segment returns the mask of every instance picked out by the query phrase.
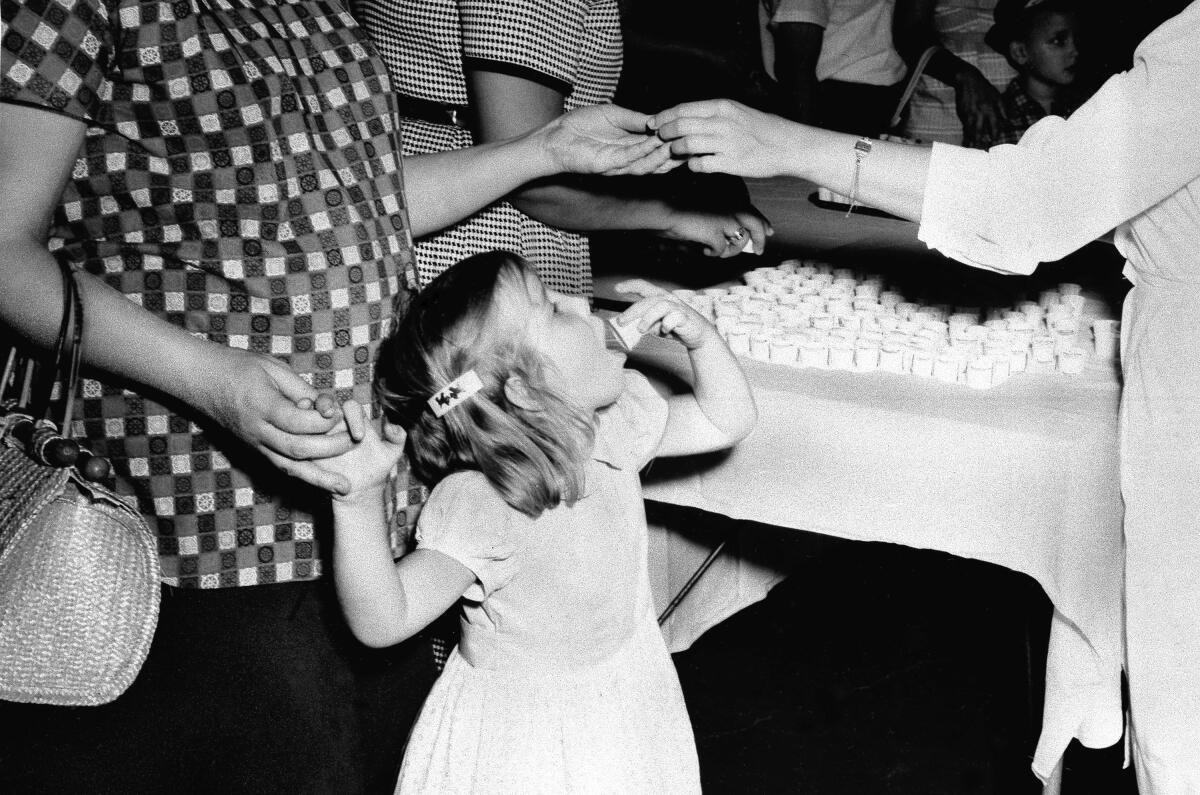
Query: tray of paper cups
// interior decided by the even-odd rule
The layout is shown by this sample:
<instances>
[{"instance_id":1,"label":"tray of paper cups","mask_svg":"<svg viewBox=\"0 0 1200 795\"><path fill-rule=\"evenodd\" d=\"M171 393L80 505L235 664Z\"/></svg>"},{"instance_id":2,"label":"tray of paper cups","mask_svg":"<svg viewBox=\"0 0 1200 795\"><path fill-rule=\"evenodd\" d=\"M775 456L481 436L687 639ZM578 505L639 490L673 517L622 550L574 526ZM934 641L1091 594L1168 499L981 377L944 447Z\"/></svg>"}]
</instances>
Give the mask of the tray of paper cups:
<instances>
[{"instance_id":1,"label":"tray of paper cups","mask_svg":"<svg viewBox=\"0 0 1200 795\"><path fill-rule=\"evenodd\" d=\"M790 259L776 265L757 268L744 274L744 284L695 290L675 290L675 295L712 320L735 355L800 368L900 374L987 390L1023 373L1080 374L1089 357L1115 358L1120 323L1110 320L1086 320L1080 285L1066 284L1042 292L1036 301L1024 301L1009 307L957 307L919 304L908 300L878 277L818 261Z\"/></svg>"}]
</instances>

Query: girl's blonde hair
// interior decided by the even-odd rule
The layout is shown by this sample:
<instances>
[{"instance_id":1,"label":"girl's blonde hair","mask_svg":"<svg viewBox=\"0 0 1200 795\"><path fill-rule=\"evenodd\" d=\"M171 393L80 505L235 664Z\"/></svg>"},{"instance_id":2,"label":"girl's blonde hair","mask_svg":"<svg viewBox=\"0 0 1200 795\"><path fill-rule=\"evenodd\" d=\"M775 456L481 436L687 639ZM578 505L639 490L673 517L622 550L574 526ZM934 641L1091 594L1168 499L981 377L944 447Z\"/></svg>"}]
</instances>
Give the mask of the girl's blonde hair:
<instances>
[{"instance_id":1,"label":"girl's blonde hair","mask_svg":"<svg viewBox=\"0 0 1200 795\"><path fill-rule=\"evenodd\" d=\"M534 518L563 501L570 504L583 495L585 465L593 440L592 418L548 388L545 373L547 365L525 340L524 329L504 320L496 309L495 295L511 290L527 294L526 275L535 272L522 258L507 251L494 251L467 258L436 277L412 302L394 333L381 344L375 379L375 393L387 419L407 430L405 449L414 473L430 488L453 471L474 470L482 472L510 506ZM484 388L439 418L427 407L430 396L470 369L476 372ZM523 408L507 399L505 385L513 376L521 379L536 408Z\"/></svg>"}]
</instances>

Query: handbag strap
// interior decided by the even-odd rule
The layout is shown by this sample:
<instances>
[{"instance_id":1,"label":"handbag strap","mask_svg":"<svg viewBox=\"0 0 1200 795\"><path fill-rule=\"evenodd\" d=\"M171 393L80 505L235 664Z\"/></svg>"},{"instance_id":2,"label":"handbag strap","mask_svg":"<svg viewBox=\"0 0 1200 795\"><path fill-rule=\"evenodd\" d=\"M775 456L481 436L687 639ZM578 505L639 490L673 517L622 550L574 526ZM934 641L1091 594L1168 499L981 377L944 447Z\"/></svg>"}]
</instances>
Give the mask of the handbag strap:
<instances>
[{"instance_id":1,"label":"handbag strap","mask_svg":"<svg viewBox=\"0 0 1200 795\"><path fill-rule=\"evenodd\" d=\"M77 332L82 328L80 323L75 322L75 315L80 304L77 293L77 286L71 269L65 263L59 262L62 279L62 317L56 343L51 356L41 368L34 385L29 410L36 421L47 417L52 399L55 382L62 383L63 389L67 387L64 376L74 354L76 339L70 334L73 324Z\"/></svg>"},{"instance_id":2,"label":"handbag strap","mask_svg":"<svg viewBox=\"0 0 1200 795\"><path fill-rule=\"evenodd\" d=\"M893 113L888 129L894 130L900 123L905 109L915 91L918 82L932 57L940 49L940 45L931 45L923 51L910 73L904 90Z\"/></svg>"},{"instance_id":3,"label":"handbag strap","mask_svg":"<svg viewBox=\"0 0 1200 795\"><path fill-rule=\"evenodd\" d=\"M21 391L20 405L11 410L4 427L4 433L21 442L27 453L40 463L55 467L70 467L74 465L86 480L99 481L107 477L110 469L108 461L83 450L71 437L73 410L83 352L83 303L75 272L67 264L59 262L63 285L64 312L55 348L42 364L34 384L33 395L28 394L30 386L28 376ZM58 397L60 423L57 428L50 416L56 383L61 388ZM14 367L14 358L10 355L0 387L7 385L8 376Z\"/></svg>"}]
</instances>

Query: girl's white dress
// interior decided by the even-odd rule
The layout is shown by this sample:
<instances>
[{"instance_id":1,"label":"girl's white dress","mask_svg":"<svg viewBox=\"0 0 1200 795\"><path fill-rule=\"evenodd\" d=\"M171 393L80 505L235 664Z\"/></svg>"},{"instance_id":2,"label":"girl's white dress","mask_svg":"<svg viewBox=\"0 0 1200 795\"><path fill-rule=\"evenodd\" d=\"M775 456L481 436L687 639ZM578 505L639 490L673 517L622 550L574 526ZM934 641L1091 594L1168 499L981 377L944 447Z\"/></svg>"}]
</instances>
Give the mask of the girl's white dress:
<instances>
[{"instance_id":1,"label":"girl's white dress","mask_svg":"<svg viewBox=\"0 0 1200 795\"><path fill-rule=\"evenodd\" d=\"M436 485L418 521L418 546L450 555L478 576L463 598L462 637L427 700L407 746L397 788L400 793L699 793L699 774L693 736L677 676L655 620L647 570L647 532L638 472L656 452L666 423L666 404L641 375L627 371L625 391L617 403L601 412L593 456L588 465L586 495L573 506L560 506L533 520L509 507L479 472L457 472Z\"/></svg>"}]
</instances>

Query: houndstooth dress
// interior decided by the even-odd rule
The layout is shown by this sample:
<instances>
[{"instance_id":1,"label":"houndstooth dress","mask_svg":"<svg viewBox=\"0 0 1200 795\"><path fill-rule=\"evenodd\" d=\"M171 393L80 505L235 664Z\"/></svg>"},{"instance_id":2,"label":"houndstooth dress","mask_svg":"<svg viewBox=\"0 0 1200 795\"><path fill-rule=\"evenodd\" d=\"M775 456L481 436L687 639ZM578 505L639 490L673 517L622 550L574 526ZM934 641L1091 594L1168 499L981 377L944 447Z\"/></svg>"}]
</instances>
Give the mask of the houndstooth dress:
<instances>
[{"instance_id":1,"label":"houndstooth dress","mask_svg":"<svg viewBox=\"0 0 1200 795\"><path fill-rule=\"evenodd\" d=\"M515 74L552 87L564 95L563 111L609 101L615 92L623 55L617 0L576 0L572 2L482 2L478 0L356 0L353 8L381 52L400 94L449 106L468 106L465 69L480 69ZM548 287L570 294L590 295L592 288L587 238L547 226L500 201L441 233L418 240L417 259L422 285L466 256L494 249L512 250L531 261ZM405 156L469 147L476 143L469 128L408 117L402 119Z\"/></svg>"}]
</instances>

